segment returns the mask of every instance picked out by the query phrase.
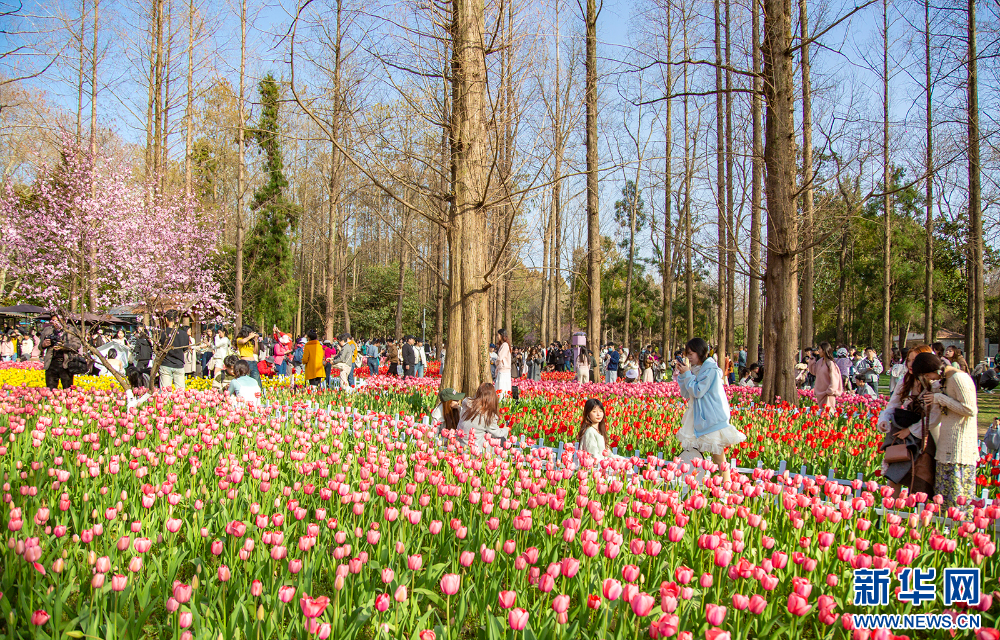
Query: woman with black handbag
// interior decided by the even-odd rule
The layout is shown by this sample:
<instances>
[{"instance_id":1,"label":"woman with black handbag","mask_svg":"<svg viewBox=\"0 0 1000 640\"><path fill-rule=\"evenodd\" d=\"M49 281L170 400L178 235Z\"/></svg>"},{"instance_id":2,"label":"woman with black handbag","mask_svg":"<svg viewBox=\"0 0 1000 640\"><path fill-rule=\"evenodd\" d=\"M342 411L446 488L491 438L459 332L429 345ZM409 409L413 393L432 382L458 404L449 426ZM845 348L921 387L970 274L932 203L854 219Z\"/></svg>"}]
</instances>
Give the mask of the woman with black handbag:
<instances>
[{"instance_id":1,"label":"woman with black handbag","mask_svg":"<svg viewBox=\"0 0 1000 640\"><path fill-rule=\"evenodd\" d=\"M930 382L925 379L926 375L936 371L934 361L914 359L910 364L904 380L894 391L889 404L879 417L878 428L887 434L881 448L884 455L882 470L883 476L898 495L902 487L908 487L913 491L929 489L933 484L932 478L927 486L926 479L915 478L915 463L928 448L932 456L934 443L926 434L926 419L922 397L930 391ZM934 353L921 353L927 358Z\"/></svg>"},{"instance_id":2,"label":"woman with black handbag","mask_svg":"<svg viewBox=\"0 0 1000 640\"><path fill-rule=\"evenodd\" d=\"M941 507L943 515L952 507L967 515L970 507L969 503L959 504L959 497L964 497L968 501L974 497L976 488L976 467L979 457L977 417L978 405L974 382L968 374L952 366L945 367L939 358L930 354L921 354L914 362L914 371L933 369L923 375L924 380L933 385L932 392L923 395L924 409L928 416L929 431L936 444L935 461L934 493L943 496Z\"/></svg>"}]
</instances>

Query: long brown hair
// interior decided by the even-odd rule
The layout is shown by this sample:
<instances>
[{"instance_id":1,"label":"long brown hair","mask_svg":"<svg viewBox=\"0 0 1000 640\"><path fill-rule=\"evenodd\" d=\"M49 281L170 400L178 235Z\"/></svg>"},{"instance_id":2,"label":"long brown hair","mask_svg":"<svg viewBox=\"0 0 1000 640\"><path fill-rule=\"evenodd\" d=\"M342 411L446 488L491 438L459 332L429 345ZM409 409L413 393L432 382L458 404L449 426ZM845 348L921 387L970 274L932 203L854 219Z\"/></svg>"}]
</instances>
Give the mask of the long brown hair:
<instances>
[{"instance_id":1,"label":"long brown hair","mask_svg":"<svg viewBox=\"0 0 1000 640\"><path fill-rule=\"evenodd\" d=\"M828 361L832 362L834 359L833 347L830 343L824 341L819 344L819 349L821 352L822 358Z\"/></svg>"},{"instance_id":2,"label":"long brown hair","mask_svg":"<svg viewBox=\"0 0 1000 640\"><path fill-rule=\"evenodd\" d=\"M904 400L909 396L918 377L911 372L909 366L907 366L907 371L901 385L900 398ZM934 353L933 348L925 344L921 344L911 349L907 354L907 358L910 353L915 353L914 359L921 354L926 353ZM904 366L906 365L904 359Z\"/></svg>"},{"instance_id":3,"label":"long brown hair","mask_svg":"<svg viewBox=\"0 0 1000 640\"><path fill-rule=\"evenodd\" d=\"M499 414L497 393L493 384L488 382L481 384L462 417L465 420L475 420L483 416L487 422L498 417Z\"/></svg>"},{"instance_id":4,"label":"long brown hair","mask_svg":"<svg viewBox=\"0 0 1000 640\"><path fill-rule=\"evenodd\" d=\"M607 416L607 412L599 399L595 398L590 398L585 403L581 425L577 440L578 445L582 442L582 438L587 428L594 426L604 439L607 441L607 429L606 424ZM592 410L597 407L600 408L604 414L604 416L598 425L592 425L589 417Z\"/></svg>"},{"instance_id":5,"label":"long brown hair","mask_svg":"<svg viewBox=\"0 0 1000 640\"><path fill-rule=\"evenodd\" d=\"M457 430L460 422L460 406L450 410L447 408L450 401L442 401L442 409L444 428L450 430Z\"/></svg>"}]
</instances>

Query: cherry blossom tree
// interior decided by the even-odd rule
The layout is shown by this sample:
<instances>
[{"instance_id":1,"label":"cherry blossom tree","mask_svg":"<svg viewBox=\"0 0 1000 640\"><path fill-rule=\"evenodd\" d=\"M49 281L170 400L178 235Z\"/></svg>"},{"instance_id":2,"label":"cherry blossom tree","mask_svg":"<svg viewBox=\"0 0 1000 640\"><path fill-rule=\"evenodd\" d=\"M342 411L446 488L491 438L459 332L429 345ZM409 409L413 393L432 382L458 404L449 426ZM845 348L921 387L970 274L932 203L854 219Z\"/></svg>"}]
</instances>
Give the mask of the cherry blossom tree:
<instances>
[{"instance_id":1,"label":"cherry blossom tree","mask_svg":"<svg viewBox=\"0 0 1000 640\"><path fill-rule=\"evenodd\" d=\"M65 136L60 164L40 167L33 184L21 187L6 183L0 191L0 294L60 310L82 339L86 332L85 316L66 312L82 310L101 315L116 306L142 304L150 316L149 330L155 352L153 375L169 349L159 344L173 342L162 317L166 310L209 317L226 315L225 298L210 266L216 254L219 226L211 214L199 208L197 201L180 193L158 193L148 199L148 185L134 183L123 165L108 157L95 157ZM90 352L107 366L104 356L88 345ZM124 376L117 376L123 387L129 388Z\"/></svg>"}]
</instances>

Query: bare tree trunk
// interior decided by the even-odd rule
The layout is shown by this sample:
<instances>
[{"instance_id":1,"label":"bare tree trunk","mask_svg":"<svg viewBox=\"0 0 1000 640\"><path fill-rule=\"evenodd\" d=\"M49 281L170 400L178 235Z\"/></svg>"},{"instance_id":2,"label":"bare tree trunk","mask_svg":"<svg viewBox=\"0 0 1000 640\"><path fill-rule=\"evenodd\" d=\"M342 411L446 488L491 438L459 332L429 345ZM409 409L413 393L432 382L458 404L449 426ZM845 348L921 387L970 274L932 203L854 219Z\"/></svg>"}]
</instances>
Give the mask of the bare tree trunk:
<instances>
[{"instance_id":1,"label":"bare tree trunk","mask_svg":"<svg viewBox=\"0 0 1000 640\"><path fill-rule=\"evenodd\" d=\"M554 224L555 209L552 203L543 236L542 293L541 324L540 329L540 337L542 344L547 345L552 340L550 315L551 311L551 283L552 275L550 269L550 255L552 246L551 242Z\"/></svg>"},{"instance_id":2,"label":"bare tree trunk","mask_svg":"<svg viewBox=\"0 0 1000 640\"><path fill-rule=\"evenodd\" d=\"M147 206L152 197L151 189L153 176L155 171L154 150L154 133L155 75L155 43L156 21L155 14L157 5L154 1L153 8L154 14L151 18L149 26L149 70L148 83L145 162L145 179L147 183Z\"/></svg>"},{"instance_id":3,"label":"bare tree trunk","mask_svg":"<svg viewBox=\"0 0 1000 640\"><path fill-rule=\"evenodd\" d=\"M723 354L723 366L725 361L724 356L728 354L735 354L735 257L736 233L734 215L733 166L732 87L731 32L731 0L725 0L725 58L726 62L725 85L726 89L725 100L725 122L726 126L725 143L726 169L726 218L727 222L726 265L726 280L725 303L727 309L725 329L725 343L728 349Z\"/></svg>"},{"instance_id":4,"label":"bare tree trunk","mask_svg":"<svg viewBox=\"0 0 1000 640\"><path fill-rule=\"evenodd\" d=\"M636 210L638 197L638 185L635 185L634 195L630 196L631 202L627 203L629 210L629 248L625 292L625 322L623 343L632 351L631 318L631 309L633 272L635 257L635 238L637 222L637 214Z\"/></svg>"},{"instance_id":5,"label":"bare tree trunk","mask_svg":"<svg viewBox=\"0 0 1000 640\"><path fill-rule=\"evenodd\" d=\"M97 151L97 97L98 93L97 82L98 56L99 28L99 4L100 0L94 0L93 31L93 43L91 55L91 111L90 134L90 151L91 155L96 157Z\"/></svg>"},{"instance_id":6,"label":"bare tree trunk","mask_svg":"<svg viewBox=\"0 0 1000 640\"><path fill-rule=\"evenodd\" d=\"M968 171L969 195L969 245L971 278L969 294L972 298L971 308L974 320L971 324L973 330L966 340L966 350L971 357L974 364L983 360L986 339L985 332L985 303L983 252L983 228L981 194L980 133L978 96L977 22L975 0L969 0L967 13L968 23L968 59L967 78L969 167Z\"/></svg>"},{"instance_id":7,"label":"bare tree trunk","mask_svg":"<svg viewBox=\"0 0 1000 640\"><path fill-rule=\"evenodd\" d=\"M685 176L684 186L685 192L684 209L685 269L686 319L686 341L694 338L694 297L692 251L691 196L692 198L691 186L693 170L689 114L689 80L688 65L684 65L683 72L684 98L683 96L685 158L684 162ZM684 58L689 60L688 33L688 22L685 15L683 25L683 38Z\"/></svg>"},{"instance_id":8,"label":"bare tree trunk","mask_svg":"<svg viewBox=\"0 0 1000 640\"><path fill-rule=\"evenodd\" d=\"M161 186L162 172L163 113L163 72L164 68L163 31L163 8L164 0L154 0L155 12L154 50L153 54L154 60L154 103L153 114L154 118L153 153L153 174L157 184Z\"/></svg>"},{"instance_id":9,"label":"bare tree trunk","mask_svg":"<svg viewBox=\"0 0 1000 640\"><path fill-rule=\"evenodd\" d=\"M808 22L807 0L799 0L799 7L802 48L801 59L802 87L803 138L802 161L803 199L802 206L803 223L802 236L806 247L803 252L804 263L802 273L801 313L802 321L801 327L800 346L804 348L813 344L815 331L813 314L814 298L814 251L811 246L813 235L813 217L814 197L813 178L811 88L810 74L811 70Z\"/></svg>"},{"instance_id":10,"label":"bare tree trunk","mask_svg":"<svg viewBox=\"0 0 1000 640\"><path fill-rule=\"evenodd\" d=\"M663 358L668 358L671 346L671 333L673 322L673 265L670 259L671 247L673 242L672 233L672 157L672 100L669 96L672 92L672 49L673 39L671 17L671 6L668 2L666 6L666 24L667 56L665 93L668 97L666 101L665 126L664 211L664 238L661 269L662 285L662 299L661 354Z\"/></svg>"},{"instance_id":11,"label":"bare tree trunk","mask_svg":"<svg viewBox=\"0 0 1000 640\"><path fill-rule=\"evenodd\" d=\"M445 295L442 279L445 270L444 261L447 238L444 227L439 225L436 232L435 253L437 269L435 299L436 306L435 321L435 352L439 359L443 347L445 300ZM448 127L442 127L440 146L440 152L439 193L445 194L450 192L450 185L448 180L450 157ZM447 47L442 72L443 83L442 90L442 117L441 122L451 122L449 95L449 83L447 69ZM442 198L439 202L439 214L442 221L447 220L449 203Z\"/></svg>"},{"instance_id":12,"label":"bare tree trunk","mask_svg":"<svg viewBox=\"0 0 1000 640\"><path fill-rule=\"evenodd\" d=\"M239 86L238 120L237 125L238 156L236 218L235 271L234 311L236 316L236 324L237 332L243 324L243 295L245 222L243 209L245 160L245 132L244 128L246 120L245 103L246 55L247 0L241 0L240 24L241 32L241 52Z\"/></svg>"},{"instance_id":13,"label":"bare tree trunk","mask_svg":"<svg viewBox=\"0 0 1000 640\"><path fill-rule=\"evenodd\" d=\"M934 262L933 241L934 226L933 215L933 177L934 173L933 150L932 72L931 59L930 4L929 0L924 0L925 31L924 35L925 59L926 139L925 170L926 174L925 191L925 271L924 292L925 298L924 321L924 330L925 342L929 343L933 341L933 314L934 308L933 275Z\"/></svg>"},{"instance_id":14,"label":"bare tree trunk","mask_svg":"<svg viewBox=\"0 0 1000 640\"><path fill-rule=\"evenodd\" d=\"M192 164L194 124L193 119L194 115L193 108L193 85L194 63L193 56L195 11L194 0L189 0L188 33L188 61L187 94L185 117L186 124L184 169L185 173L185 196L191 199L193 191L193 169ZM300 289L300 312L301 316L301 287Z\"/></svg>"},{"instance_id":15,"label":"bare tree trunk","mask_svg":"<svg viewBox=\"0 0 1000 640\"><path fill-rule=\"evenodd\" d=\"M82 145L82 133L83 101L85 78L85 54L86 0L81 0L80 5L80 32L77 38L78 43L78 101L76 117L76 141L78 145Z\"/></svg>"},{"instance_id":16,"label":"bare tree trunk","mask_svg":"<svg viewBox=\"0 0 1000 640\"><path fill-rule=\"evenodd\" d=\"M840 277L838 293L838 299L836 329L836 339L838 344L846 344L844 332L845 306L845 301L847 282L847 273L846 269L847 251L850 231L849 224L842 237L839 253L839 269Z\"/></svg>"},{"instance_id":17,"label":"bare tree trunk","mask_svg":"<svg viewBox=\"0 0 1000 640\"><path fill-rule=\"evenodd\" d=\"M405 285L406 265L408 258L408 247L407 240L410 216L405 210L402 211L403 221L400 233L399 263L399 271L395 318L395 338L397 342L402 339L403 334L402 329L402 321L403 303L405 295Z\"/></svg>"},{"instance_id":18,"label":"bare tree trunk","mask_svg":"<svg viewBox=\"0 0 1000 640\"><path fill-rule=\"evenodd\" d=\"M752 170L751 202L750 246L748 298L747 341L748 362L758 361L759 343L761 295L761 224L763 168L762 113L761 97L763 89L761 72L762 66L760 43L760 11L758 3L751 5L752 23L752 50L753 66L752 125L753 147Z\"/></svg>"},{"instance_id":19,"label":"bare tree trunk","mask_svg":"<svg viewBox=\"0 0 1000 640\"><path fill-rule=\"evenodd\" d=\"M883 0L882 4L883 12L883 20L882 29L884 38L883 63L883 144L883 175L884 239L883 290L882 356L883 365L887 370L891 363L891 343L892 345L890 318L891 292L891 234L892 200L890 193L891 173L891 167L889 163L889 85L888 52L889 47L888 34L887 0Z\"/></svg>"},{"instance_id":20,"label":"bare tree trunk","mask_svg":"<svg viewBox=\"0 0 1000 640\"><path fill-rule=\"evenodd\" d=\"M591 341L598 340L601 335L601 264L602 260L600 240L598 165L597 106L597 25L598 13L596 0L587 0L586 15L586 85L585 89L586 119L587 196L588 244L588 336Z\"/></svg>"},{"instance_id":21,"label":"bare tree trunk","mask_svg":"<svg viewBox=\"0 0 1000 640\"><path fill-rule=\"evenodd\" d=\"M714 0L715 47L716 61L715 86L716 90L715 100L716 106L716 162L717 166L716 185L717 229L718 233L717 264L717 281L718 293L716 343L716 351L720 366L723 366L723 359L728 350L726 342L727 312L726 304L727 276L727 266L726 248L728 239L726 225L726 173L724 128L725 124L722 43L722 23L720 9L720 0Z\"/></svg>"},{"instance_id":22,"label":"bare tree trunk","mask_svg":"<svg viewBox=\"0 0 1000 640\"><path fill-rule=\"evenodd\" d=\"M795 403L794 363L796 352L798 294L796 269L797 235L797 213L795 205L795 151L793 141L794 66L791 48L791 10L789 0L764 0L763 81L766 110L765 145L764 154L768 216L767 268L765 275L765 285L767 293L763 336L766 362L762 393L762 401L773 402L779 398Z\"/></svg>"},{"instance_id":23,"label":"bare tree trunk","mask_svg":"<svg viewBox=\"0 0 1000 640\"><path fill-rule=\"evenodd\" d=\"M324 321L325 339L332 341L335 335L336 311L336 282L338 274L335 268L340 231L339 219L340 193L340 154L336 140L341 135L340 120L342 93L342 75L343 5L342 0L337 0L336 5L335 30L335 39L333 43L333 107L329 125L331 141L330 162L328 219L326 255L328 266L325 283L325 295L326 301Z\"/></svg>"},{"instance_id":24,"label":"bare tree trunk","mask_svg":"<svg viewBox=\"0 0 1000 640\"><path fill-rule=\"evenodd\" d=\"M161 157L159 162L160 172L160 188L162 194L167 191L169 160L169 119L171 104L170 88L171 84L172 58L171 54L172 50L171 42L173 37L172 30L172 20L171 5L169 0L164 0L167 9L163 21L166 31L161 40L162 52L162 82L163 100L160 111L162 123L161 127L162 139L160 146Z\"/></svg>"},{"instance_id":25,"label":"bare tree trunk","mask_svg":"<svg viewBox=\"0 0 1000 640\"><path fill-rule=\"evenodd\" d=\"M452 5L452 107L450 148L452 160L453 198L447 230L450 250L449 269L450 281L448 343L448 354L441 382L441 386L473 391L483 382L490 379L489 359L484 350L489 338L487 323L486 305L490 284L486 279L485 212L482 207L485 186L484 167L486 128L484 112L486 73L484 35L484 0L453 0Z\"/></svg>"}]
</instances>

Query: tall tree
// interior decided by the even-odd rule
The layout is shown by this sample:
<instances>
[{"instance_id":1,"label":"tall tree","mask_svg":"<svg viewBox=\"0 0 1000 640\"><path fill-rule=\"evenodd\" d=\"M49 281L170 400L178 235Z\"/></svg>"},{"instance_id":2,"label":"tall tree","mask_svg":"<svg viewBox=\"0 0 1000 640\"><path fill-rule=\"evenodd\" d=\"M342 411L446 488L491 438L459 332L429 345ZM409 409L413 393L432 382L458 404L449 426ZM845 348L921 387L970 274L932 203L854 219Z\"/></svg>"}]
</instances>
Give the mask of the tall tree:
<instances>
[{"instance_id":1,"label":"tall tree","mask_svg":"<svg viewBox=\"0 0 1000 640\"><path fill-rule=\"evenodd\" d=\"M693 242L691 213L692 183L694 166L693 159L693 152L691 140L689 104L690 92L688 64L683 66L684 152L684 169L685 173L684 184L684 202L683 206L685 254L686 341L694 338L694 295L692 249ZM683 46L683 55L685 60L690 59L689 40L689 24L688 15L686 11L682 16Z\"/></svg>"},{"instance_id":2,"label":"tall tree","mask_svg":"<svg viewBox=\"0 0 1000 640\"><path fill-rule=\"evenodd\" d=\"M721 362L728 350L726 331L728 324L728 309L726 296L728 271L726 250L728 241L726 207L726 164L725 141L725 95L723 79L722 34L722 21L720 9L720 0L714 0L715 48L716 61L715 68L716 138L716 158L717 164L716 191L718 245L717 256L718 292L716 350Z\"/></svg>"},{"instance_id":3,"label":"tall tree","mask_svg":"<svg viewBox=\"0 0 1000 640\"><path fill-rule=\"evenodd\" d=\"M929 343L933 340L934 300L933 284L934 250L933 189L934 172L933 149L932 71L930 17L930 0L924 0L924 19L925 25L924 38L926 143L925 156L925 235L924 330L925 342Z\"/></svg>"},{"instance_id":4,"label":"tall tree","mask_svg":"<svg viewBox=\"0 0 1000 640\"><path fill-rule=\"evenodd\" d=\"M294 317L293 307L294 293L293 257L289 236L297 228L302 211L301 207L290 201L286 194L288 183L285 172L280 125L280 91L277 81L268 73L259 83L261 109L258 124L251 132L251 137L264 156L263 171L266 181L254 192L250 207L259 214L247 243L247 253L252 269L251 294L259 317L269 316L279 325L290 326Z\"/></svg>"},{"instance_id":5,"label":"tall tree","mask_svg":"<svg viewBox=\"0 0 1000 640\"><path fill-rule=\"evenodd\" d=\"M586 120L586 170L588 238L588 337L592 344L599 344L604 341L601 332L601 245L599 211L598 158L597 111L597 23L599 12L595 0L586 0L585 21L586 25L585 50L586 75L585 90Z\"/></svg>"},{"instance_id":6,"label":"tall tree","mask_svg":"<svg viewBox=\"0 0 1000 640\"><path fill-rule=\"evenodd\" d=\"M673 87L672 64L673 60L672 49L673 42L672 21L672 7L669 1L666 5L666 67L665 90L666 98L664 133L665 137L664 196L664 233L661 265L662 291L661 354L665 359L670 352L673 323L673 280L674 266L671 261L671 248L673 243L672 212L672 129L673 125L672 110L672 97Z\"/></svg>"},{"instance_id":7,"label":"tall tree","mask_svg":"<svg viewBox=\"0 0 1000 640\"><path fill-rule=\"evenodd\" d=\"M754 1L751 6L751 11L753 82L753 93L751 98L752 120L752 173L751 196L750 247L748 297L747 342L748 359L752 362L758 359L760 329L761 283L761 225L763 162L763 153L761 99L763 89L762 80L762 63L760 43L760 5Z\"/></svg>"},{"instance_id":8,"label":"tall tree","mask_svg":"<svg viewBox=\"0 0 1000 640\"><path fill-rule=\"evenodd\" d=\"M625 313L624 344L631 348L632 287L636 253L635 246L636 235L641 229L645 221L644 202L641 196L641 192L633 180L627 180L621 191L622 199L615 202L615 216L619 224L627 224L629 233L627 267L625 291Z\"/></svg>"},{"instance_id":9,"label":"tall tree","mask_svg":"<svg viewBox=\"0 0 1000 640\"><path fill-rule=\"evenodd\" d=\"M246 121L245 100L247 27L247 0L240 0L240 61L237 132L236 130L238 150L237 164L236 207L235 215L236 221L234 307L237 328L243 326L244 308L244 274L245 214L243 208L243 202L245 186L245 125Z\"/></svg>"},{"instance_id":10,"label":"tall tree","mask_svg":"<svg viewBox=\"0 0 1000 640\"><path fill-rule=\"evenodd\" d=\"M812 140L812 96L810 75L811 69L807 0L799 0L799 11L801 39L802 108L803 120L802 159L802 212L803 220L802 237L805 244L803 251L801 307L801 327L800 346L805 348L813 344L814 338L813 304L814 270L813 227L814 187Z\"/></svg>"},{"instance_id":11,"label":"tall tree","mask_svg":"<svg viewBox=\"0 0 1000 640\"><path fill-rule=\"evenodd\" d=\"M779 397L794 402L796 391L794 376L795 344L797 335L798 303L796 265L798 230L795 202L795 151L793 141L794 64L791 43L791 0L763 0L764 19L763 60L763 82L766 110L764 160L768 218L767 241L767 264L764 281L767 294L763 338L767 362L763 383L762 400L770 402Z\"/></svg>"},{"instance_id":12,"label":"tall tree","mask_svg":"<svg viewBox=\"0 0 1000 640\"><path fill-rule=\"evenodd\" d=\"M971 321L967 325L966 348L974 363L984 360L985 337L985 304L983 250L983 230L981 190L980 134L978 95L978 62L976 0L968 0L967 9L968 43L967 76L967 107L969 160L968 165L969 217L969 234L968 243L970 280L969 289Z\"/></svg>"},{"instance_id":13,"label":"tall tree","mask_svg":"<svg viewBox=\"0 0 1000 640\"><path fill-rule=\"evenodd\" d=\"M891 363L891 346L892 342L890 316L892 276L891 269L891 240L892 196L890 192L891 172L889 157L889 47L888 0L882 0L883 64L882 68L883 90L883 156L883 199L884 231L882 333L882 351L883 365L887 370Z\"/></svg>"}]
</instances>

